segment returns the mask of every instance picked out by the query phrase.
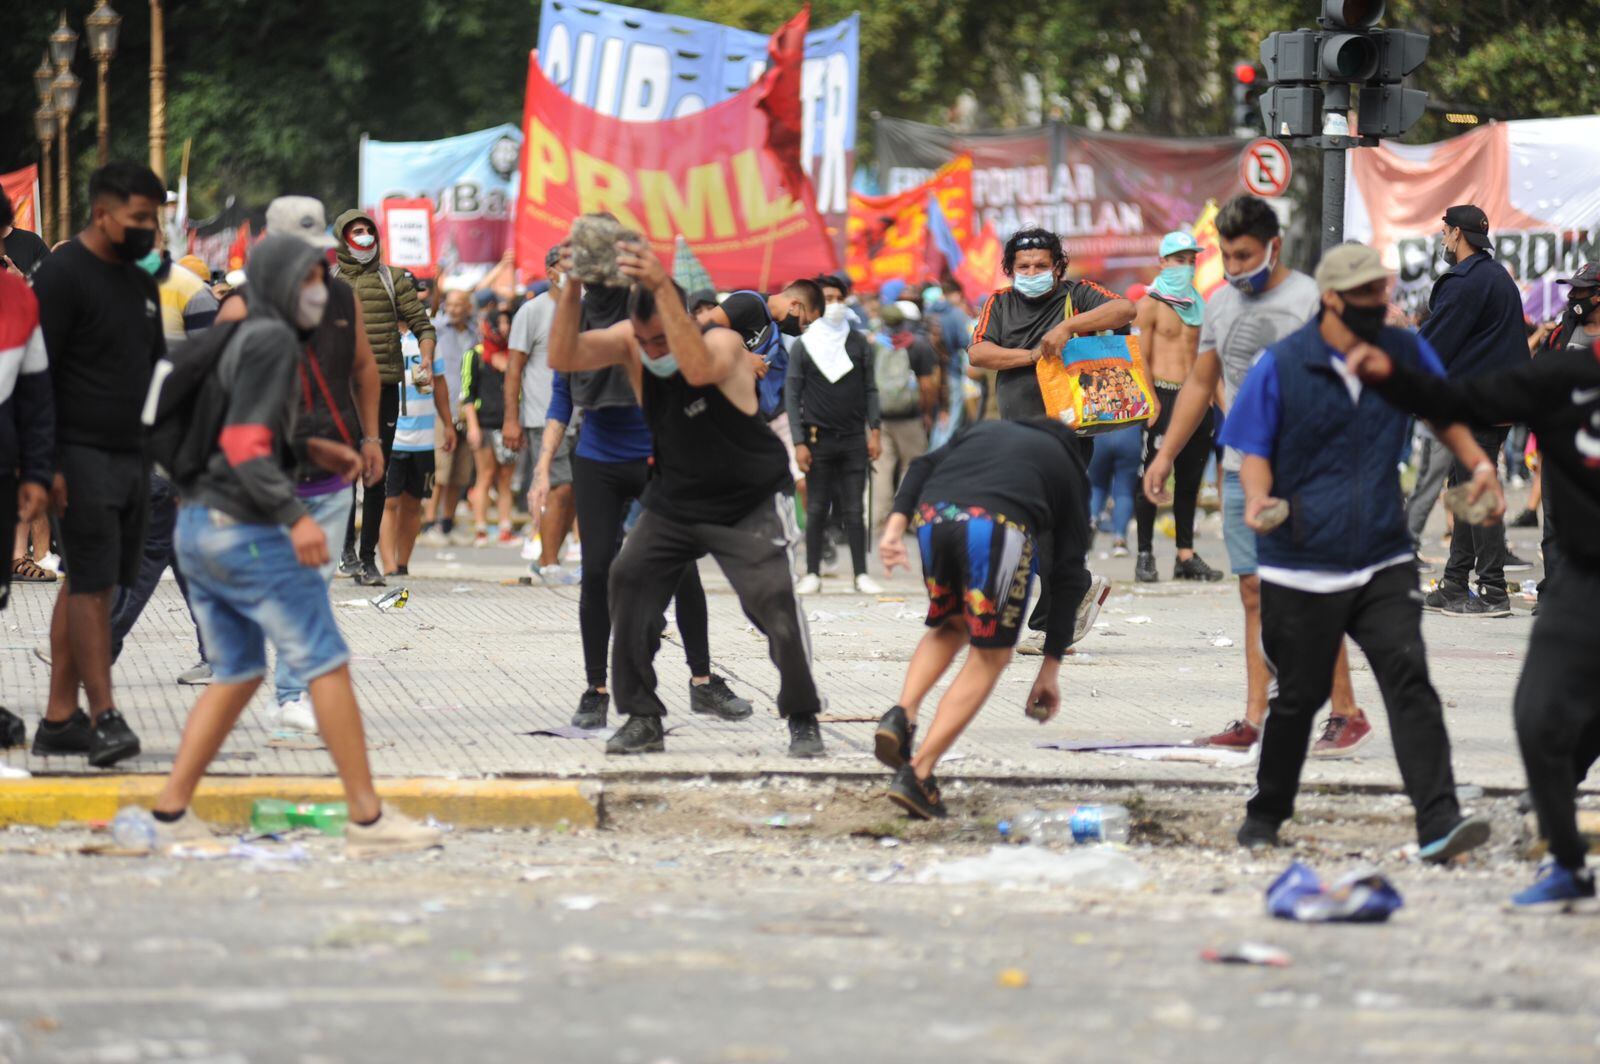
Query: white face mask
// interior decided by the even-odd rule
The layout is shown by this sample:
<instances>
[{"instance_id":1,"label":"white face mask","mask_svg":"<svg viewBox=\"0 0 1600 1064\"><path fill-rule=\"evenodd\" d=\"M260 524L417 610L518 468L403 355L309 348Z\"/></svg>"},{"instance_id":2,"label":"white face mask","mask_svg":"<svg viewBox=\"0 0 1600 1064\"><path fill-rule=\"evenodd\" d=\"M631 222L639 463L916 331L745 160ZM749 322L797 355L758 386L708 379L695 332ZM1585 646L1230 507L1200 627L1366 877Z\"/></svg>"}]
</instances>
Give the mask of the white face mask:
<instances>
[{"instance_id":1,"label":"white face mask","mask_svg":"<svg viewBox=\"0 0 1600 1064\"><path fill-rule=\"evenodd\" d=\"M328 300L328 290L325 284L319 283L309 287L301 287L294 316L294 323L300 329L309 331L317 327L323 318Z\"/></svg>"},{"instance_id":2,"label":"white face mask","mask_svg":"<svg viewBox=\"0 0 1600 1064\"><path fill-rule=\"evenodd\" d=\"M832 325L838 325L844 323L849 318L849 311L846 305L842 303L833 303L826 306L823 317L826 322Z\"/></svg>"},{"instance_id":3,"label":"white face mask","mask_svg":"<svg viewBox=\"0 0 1600 1064\"><path fill-rule=\"evenodd\" d=\"M352 257L358 262L364 264L369 263L374 260L377 254L377 249L374 243L373 246L363 249L352 246L350 250Z\"/></svg>"}]
</instances>

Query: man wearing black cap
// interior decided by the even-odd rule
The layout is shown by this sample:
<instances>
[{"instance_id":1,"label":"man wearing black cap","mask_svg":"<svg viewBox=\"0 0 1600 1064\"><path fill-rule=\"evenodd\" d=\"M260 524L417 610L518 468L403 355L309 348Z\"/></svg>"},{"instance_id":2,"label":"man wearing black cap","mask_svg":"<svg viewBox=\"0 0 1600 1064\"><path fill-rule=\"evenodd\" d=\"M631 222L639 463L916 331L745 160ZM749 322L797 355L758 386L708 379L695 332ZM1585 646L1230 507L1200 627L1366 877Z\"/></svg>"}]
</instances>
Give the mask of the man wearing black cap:
<instances>
[{"instance_id":1,"label":"man wearing black cap","mask_svg":"<svg viewBox=\"0 0 1600 1064\"><path fill-rule=\"evenodd\" d=\"M1562 350L1572 347L1591 348L1600 337L1600 265L1585 262L1571 278L1558 278L1556 283L1568 285L1567 306L1555 331L1551 333L1546 346L1547 350Z\"/></svg>"},{"instance_id":2,"label":"man wearing black cap","mask_svg":"<svg viewBox=\"0 0 1600 1064\"><path fill-rule=\"evenodd\" d=\"M1528 359L1520 293L1510 274L1491 259L1488 217L1475 205L1457 205L1445 211L1442 233L1443 255L1450 268L1436 281L1430 296L1431 315L1419 332L1437 352L1453 383L1516 367ZM1510 603L1504 575L1507 554L1504 524L1473 525L1459 519L1454 523L1450 556L1438 588L1425 596L1424 609L1457 617L1509 617ZM1487 455L1499 454L1508 430L1503 426L1475 428L1474 437ZM1448 480L1450 486L1471 481L1472 472L1457 461ZM1476 596L1468 586L1474 568L1479 578Z\"/></svg>"}]
</instances>

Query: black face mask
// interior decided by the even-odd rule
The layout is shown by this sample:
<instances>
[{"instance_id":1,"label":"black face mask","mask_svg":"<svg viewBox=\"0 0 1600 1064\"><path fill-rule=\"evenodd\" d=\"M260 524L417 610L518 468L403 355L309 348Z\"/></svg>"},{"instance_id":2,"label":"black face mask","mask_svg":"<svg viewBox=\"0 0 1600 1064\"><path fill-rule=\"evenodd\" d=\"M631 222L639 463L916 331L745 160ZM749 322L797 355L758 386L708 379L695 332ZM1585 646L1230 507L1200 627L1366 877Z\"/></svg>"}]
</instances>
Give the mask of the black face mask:
<instances>
[{"instance_id":1,"label":"black face mask","mask_svg":"<svg viewBox=\"0 0 1600 1064\"><path fill-rule=\"evenodd\" d=\"M128 263L132 263L146 256L154 248L157 234L155 228L125 226L122 241L111 243L112 250L119 260Z\"/></svg>"},{"instance_id":2,"label":"black face mask","mask_svg":"<svg viewBox=\"0 0 1600 1064\"><path fill-rule=\"evenodd\" d=\"M779 330L785 335L798 337L803 334L803 328L798 314L792 314L778 321Z\"/></svg>"},{"instance_id":3,"label":"black face mask","mask_svg":"<svg viewBox=\"0 0 1600 1064\"><path fill-rule=\"evenodd\" d=\"M1339 315L1342 322L1360 339L1369 343L1376 343L1384 327L1388 308L1382 304L1369 307L1351 305L1347 303Z\"/></svg>"},{"instance_id":4,"label":"black face mask","mask_svg":"<svg viewBox=\"0 0 1600 1064\"><path fill-rule=\"evenodd\" d=\"M1582 298L1569 298L1568 305L1572 314L1581 320L1585 318L1596 309L1591 300L1591 295L1586 293Z\"/></svg>"},{"instance_id":5,"label":"black face mask","mask_svg":"<svg viewBox=\"0 0 1600 1064\"><path fill-rule=\"evenodd\" d=\"M1458 256L1457 252L1449 248L1445 248L1442 254L1443 259L1447 266L1452 267L1458 263Z\"/></svg>"}]
</instances>

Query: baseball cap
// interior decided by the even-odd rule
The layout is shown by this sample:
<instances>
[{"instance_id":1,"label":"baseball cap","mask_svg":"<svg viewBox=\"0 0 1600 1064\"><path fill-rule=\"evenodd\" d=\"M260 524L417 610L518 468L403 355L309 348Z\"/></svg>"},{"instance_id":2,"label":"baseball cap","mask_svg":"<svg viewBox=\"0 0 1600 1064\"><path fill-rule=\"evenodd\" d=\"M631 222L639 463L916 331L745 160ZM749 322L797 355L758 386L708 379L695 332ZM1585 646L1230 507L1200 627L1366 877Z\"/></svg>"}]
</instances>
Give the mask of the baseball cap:
<instances>
[{"instance_id":1,"label":"baseball cap","mask_svg":"<svg viewBox=\"0 0 1600 1064\"><path fill-rule=\"evenodd\" d=\"M1329 250L1322 258L1315 271L1315 281L1321 291L1345 292L1377 280L1390 278L1391 272L1385 267L1377 250L1354 242L1341 244Z\"/></svg>"},{"instance_id":2,"label":"baseball cap","mask_svg":"<svg viewBox=\"0 0 1600 1064\"><path fill-rule=\"evenodd\" d=\"M1557 278L1557 284L1566 284L1574 288L1591 288L1600 287L1600 264L1590 263L1584 263L1571 278Z\"/></svg>"},{"instance_id":3,"label":"baseball cap","mask_svg":"<svg viewBox=\"0 0 1600 1064\"><path fill-rule=\"evenodd\" d=\"M1449 207L1443 217L1444 225L1461 229L1469 244L1480 249L1490 249L1492 245L1489 238L1489 224L1487 216L1482 209L1474 205L1468 204Z\"/></svg>"},{"instance_id":4,"label":"baseball cap","mask_svg":"<svg viewBox=\"0 0 1600 1064\"><path fill-rule=\"evenodd\" d=\"M912 321L920 321L922 317L921 309L914 301L902 299L895 302L894 306L900 310L905 320Z\"/></svg>"},{"instance_id":5,"label":"baseball cap","mask_svg":"<svg viewBox=\"0 0 1600 1064\"><path fill-rule=\"evenodd\" d=\"M211 270L205 261L195 254L188 254L177 260L177 264L192 272L202 279L210 278Z\"/></svg>"},{"instance_id":6,"label":"baseball cap","mask_svg":"<svg viewBox=\"0 0 1600 1064\"><path fill-rule=\"evenodd\" d=\"M323 251L337 246L338 241L329 234L324 207L320 200L303 196L281 196L270 202L266 212L266 234L271 235L284 235L295 236Z\"/></svg>"},{"instance_id":7,"label":"baseball cap","mask_svg":"<svg viewBox=\"0 0 1600 1064\"><path fill-rule=\"evenodd\" d=\"M562 249L560 245L553 245L547 251L545 256L544 263L547 272L553 270L559 262L561 257Z\"/></svg>"},{"instance_id":8,"label":"baseball cap","mask_svg":"<svg viewBox=\"0 0 1600 1064\"><path fill-rule=\"evenodd\" d=\"M1187 251L1199 252L1201 248L1190 233L1180 231L1173 231L1168 233L1162 238L1159 249L1159 257L1165 257Z\"/></svg>"},{"instance_id":9,"label":"baseball cap","mask_svg":"<svg viewBox=\"0 0 1600 1064\"><path fill-rule=\"evenodd\" d=\"M689 293L686 302L687 308L691 314L704 305L717 305L718 301L715 290L708 288L702 288Z\"/></svg>"}]
</instances>

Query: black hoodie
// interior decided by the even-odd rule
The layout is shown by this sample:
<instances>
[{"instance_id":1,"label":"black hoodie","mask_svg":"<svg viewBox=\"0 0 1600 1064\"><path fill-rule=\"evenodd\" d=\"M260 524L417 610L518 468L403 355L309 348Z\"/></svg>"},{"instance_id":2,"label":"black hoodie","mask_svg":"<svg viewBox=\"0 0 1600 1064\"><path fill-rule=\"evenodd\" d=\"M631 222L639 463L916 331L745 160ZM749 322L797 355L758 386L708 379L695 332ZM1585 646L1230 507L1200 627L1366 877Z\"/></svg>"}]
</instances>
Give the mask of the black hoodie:
<instances>
[{"instance_id":1,"label":"black hoodie","mask_svg":"<svg viewBox=\"0 0 1600 1064\"><path fill-rule=\"evenodd\" d=\"M308 337L292 325L303 279L321 252L295 236L268 236L255 247L247 267L252 295L249 317L239 325L219 359L216 372L223 386L220 398L227 409L196 413L222 425L214 452L194 482L180 486L182 495L245 523L291 525L307 512L293 490L299 460L292 447L297 410L303 401L302 354Z\"/></svg>"},{"instance_id":2,"label":"black hoodie","mask_svg":"<svg viewBox=\"0 0 1600 1064\"><path fill-rule=\"evenodd\" d=\"M976 506L1024 527L1035 539L1048 532L1053 550L1051 598L1044 653L1060 657L1072 637L1076 608L1088 590L1086 556L1090 541L1087 473L1076 434L1052 419L1039 418L1020 421L982 421L958 431L947 444L912 461L894 498L894 512L913 516L919 503L948 503L960 507Z\"/></svg>"}]
</instances>

